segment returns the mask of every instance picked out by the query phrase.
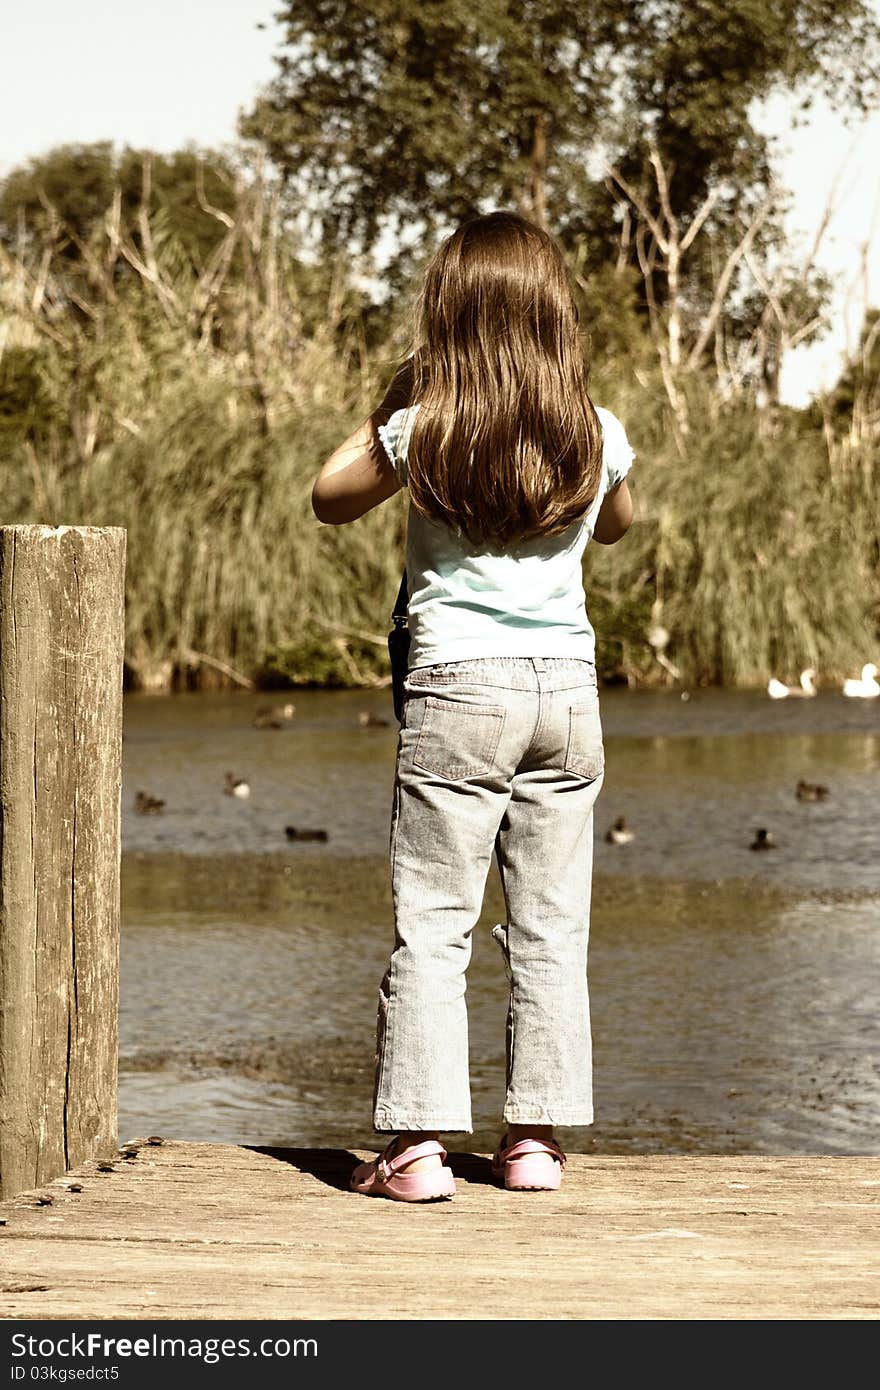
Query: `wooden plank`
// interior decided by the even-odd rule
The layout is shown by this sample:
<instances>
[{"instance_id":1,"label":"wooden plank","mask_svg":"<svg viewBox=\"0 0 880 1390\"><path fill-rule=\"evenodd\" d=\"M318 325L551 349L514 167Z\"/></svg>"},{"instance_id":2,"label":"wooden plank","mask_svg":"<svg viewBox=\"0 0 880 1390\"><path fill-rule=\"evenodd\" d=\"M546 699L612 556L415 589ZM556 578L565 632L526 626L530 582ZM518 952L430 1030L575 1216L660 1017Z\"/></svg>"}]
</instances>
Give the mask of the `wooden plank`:
<instances>
[{"instance_id":1,"label":"wooden plank","mask_svg":"<svg viewBox=\"0 0 880 1390\"><path fill-rule=\"evenodd\" d=\"M0 1014L0 1191L7 1195L46 1181L90 1156L109 1156L116 1152L119 885L125 530L28 525L0 527Z\"/></svg>"},{"instance_id":2,"label":"wooden plank","mask_svg":"<svg viewBox=\"0 0 880 1390\"><path fill-rule=\"evenodd\" d=\"M487 1156L452 1155L458 1193L451 1203L411 1206L351 1194L345 1184L358 1155L342 1151L272 1150L168 1141L158 1146L141 1143L134 1157L104 1173L84 1164L77 1193L56 1182L41 1195L24 1194L0 1208L0 1316L7 1318L518 1319L874 1319L880 1308L880 1159L869 1157L595 1157L572 1154L560 1193L514 1195L490 1183Z\"/></svg>"}]
</instances>

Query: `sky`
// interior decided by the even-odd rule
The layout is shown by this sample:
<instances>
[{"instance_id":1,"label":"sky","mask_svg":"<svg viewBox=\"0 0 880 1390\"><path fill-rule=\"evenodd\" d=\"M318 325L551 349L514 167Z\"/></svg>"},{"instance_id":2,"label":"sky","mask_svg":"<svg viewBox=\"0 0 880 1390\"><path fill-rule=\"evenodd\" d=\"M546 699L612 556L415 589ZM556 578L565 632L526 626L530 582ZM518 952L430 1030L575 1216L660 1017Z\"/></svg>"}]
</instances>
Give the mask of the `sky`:
<instances>
[{"instance_id":1,"label":"sky","mask_svg":"<svg viewBox=\"0 0 880 1390\"><path fill-rule=\"evenodd\" d=\"M59 144L111 140L116 144L170 152L188 143L216 149L235 142L237 117L275 73L273 58L280 45L276 0L152 0L149 6L125 0L45 0L40 5L6 5L0 27L3 64L0 86L0 175ZM838 378L844 352L855 349L865 308L880 301L880 110L851 130L821 102L807 127L792 133L789 102L777 98L761 113L760 125L783 138L778 177L795 195L786 230L793 248L806 254L839 174L833 215L816 260L833 276L832 330L818 342L790 353L782 373L782 399L798 406Z\"/></svg>"}]
</instances>

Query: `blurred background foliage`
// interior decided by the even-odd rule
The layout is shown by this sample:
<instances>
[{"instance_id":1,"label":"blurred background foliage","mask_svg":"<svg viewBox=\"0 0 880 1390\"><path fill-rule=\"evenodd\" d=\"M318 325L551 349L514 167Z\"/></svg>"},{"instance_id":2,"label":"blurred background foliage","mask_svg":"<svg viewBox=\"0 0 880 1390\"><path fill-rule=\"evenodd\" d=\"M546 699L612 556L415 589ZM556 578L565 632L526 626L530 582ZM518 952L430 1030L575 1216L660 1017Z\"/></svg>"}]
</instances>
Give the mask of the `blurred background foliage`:
<instances>
[{"instance_id":1,"label":"blurred background foliage","mask_svg":"<svg viewBox=\"0 0 880 1390\"><path fill-rule=\"evenodd\" d=\"M0 452L6 521L126 526L128 533L126 676L133 687L158 691L238 682L366 684L388 680L385 636L402 560L406 501L400 496L346 528L321 527L310 513L310 489L319 464L377 404L410 343L412 298L427 257L461 216L513 206L558 235L569 263L597 400L621 416L638 455L633 477L638 519L623 545L587 548L584 577L605 681L756 684L812 666L832 682L877 656L880 604L877 446L880 421L880 316L867 305L862 340L835 387L802 411L780 404L779 377L786 353L824 330L829 287L810 255L795 257L782 234L787 195L773 180L771 150L751 122L756 103L780 88L798 93L805 108L820 89L854 112L877 100L877 30L861 0L789 0L776 6L715 3L495 3L305 0L282 8L286 31L275 80L241 121L241 142L232 153L187 148L168 155L101 144L60 147L14 171L0 184Z\"/></svg>"}]
</instances>

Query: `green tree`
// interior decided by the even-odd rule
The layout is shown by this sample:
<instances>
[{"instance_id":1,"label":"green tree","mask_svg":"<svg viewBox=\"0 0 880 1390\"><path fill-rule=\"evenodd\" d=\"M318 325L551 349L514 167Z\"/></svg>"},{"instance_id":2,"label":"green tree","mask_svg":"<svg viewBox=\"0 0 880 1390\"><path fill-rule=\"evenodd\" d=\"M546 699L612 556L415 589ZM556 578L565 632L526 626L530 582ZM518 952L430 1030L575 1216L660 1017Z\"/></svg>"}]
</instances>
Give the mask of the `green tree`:
<instances>
[{"instance_id":1,"label":"green tree","mask_svg":"<svg viewBox=\"0 0 880 1390\"><path fill-rule=\"evenodd\" d=\"M53 239L57 252L74 268L82 262L82 249L110 211L117 188L120 195L120 233L140 245L138 216L145 194L144 169L149 166L146 205L151 216L161 218L166 231L176 237L195 268L204 266L226 229L210 207L229 217L235 211L235 165L221 153L189 147L167 155L124 147L118 154L110 141L59 146L13 170L0 184L0 241L10 249L29 242Z\"/></svg>"},{"instance_id":2,"label":"green tree","mask_svg":"<svg viewBox=\"0 0 880 1390\"><path fill-rule=\"evenodd\" d=\"M617 139L612 183L619 197L623 184L635 192L639 210L626 249L629 264L649 265L645 299L661 305L682 333L682 365L699 366L714 344L716 360L732 356L731 377L751 379L769 403L777 399L779 370L786 351L806 334L823 332L829 283L813 266L793 267L784 229L790 194L773 183L773 145L754 123L761 102L777 91L798 94L801 120L820 90L843 112L863 112L876 102L880 77L880 31L873 6L860 0L786 0L770 5L758 0L732 5L723 0L644 0L626 4L625 109L636 137ZM710 207L699 236L680 267L666 247L659 256L654 222L685 232ZM600 198L586 204L587 237L594 249L593 265L601 261L605 214ZM729 257L745 250L744 259L736 263L719 315L716 294Z\"/></svg>"},{"instance_id":3,"label":"green tree","mask_svg":"<svg viewBox=\"0 0 880 1390\"><path fill-rule=\"evenodd\" d=\"M326 243L372 247L386 228L407 237L414 231L428 241L438 227L495 204L514 204L544 224L558 224L565 202L586 192L588 180L584 157L612 108L615 93L608 79L618 24L615 7L602 0L587 7L576 3L508 3L492 0L475 7L469 0L369 0L356 4L338 0L308 0L283 7L286 40L276 80L240 123L242 136L260 141L290 183L292 194L313 215L318 235Z\"/></svg>"},{"instance_id":4,"label":"green tree","mask_svg":"<svg viewBox=\"0 0 880 1390\"><path fill-rule=\"evenodd\" d=\"M806 104L821 86L844 103L864 106L877 94L878 25L867 0L742 0L595 0L590 6L568 0L388 0L296 0L279 11L286 32L276 78L239 124L242 136L259 141L288 180L293 200L310 214L323 243L372 249L385 229L412 244L397 264L408 265L444 226L490 206L515 205L571 243L586 246L588 267L604 263L615 253L619 229L596 156L608 158L631 181L643 181L649 140L675 175L670 189L674 213L683 218L699 206L711 184L725 185L711 216L719 237L761 198L769 179L769 150L753 123L754 104L780 88L798 90Z\"/></svg>"}]
</instances>

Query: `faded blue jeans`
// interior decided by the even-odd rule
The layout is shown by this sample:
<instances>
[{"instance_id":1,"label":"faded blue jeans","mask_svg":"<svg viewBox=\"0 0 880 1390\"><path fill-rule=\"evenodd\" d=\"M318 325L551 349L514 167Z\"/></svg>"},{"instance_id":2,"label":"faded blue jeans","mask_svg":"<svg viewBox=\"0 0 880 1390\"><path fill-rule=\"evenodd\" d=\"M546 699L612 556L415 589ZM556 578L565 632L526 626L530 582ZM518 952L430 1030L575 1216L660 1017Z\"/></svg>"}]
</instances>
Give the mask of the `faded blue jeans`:
<instances>
[{"instance_id":1,"label":"faded blue jeans","mask_svg":"<svg viewBox=\"0 0 880 1390\"><path fill-rule=\"evenodd\" d=\"M604 759L595 667L591 662L560 657L475 659L416 668L408 673L394 787L390 842L395 945L379 994L373 1121L377 1131L423 1130L472 1131L464 980L493 850L496 854L508 919L492 932L502 947L510 979L506 1045L507 1087L504 1117L509 1123L575 1125L592 1124L592 1066L587 969L594 805L603 781Z\"/></svg>"}]
</instances>

